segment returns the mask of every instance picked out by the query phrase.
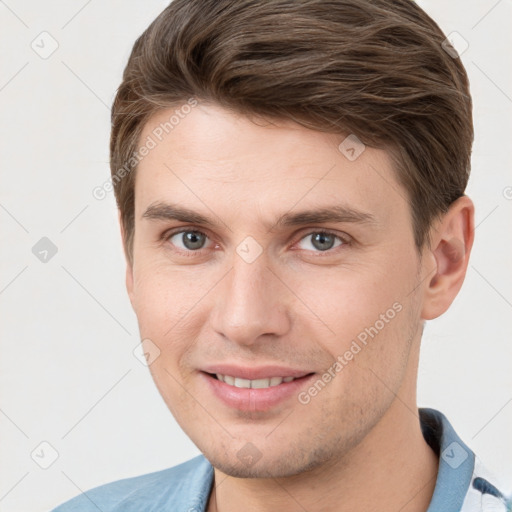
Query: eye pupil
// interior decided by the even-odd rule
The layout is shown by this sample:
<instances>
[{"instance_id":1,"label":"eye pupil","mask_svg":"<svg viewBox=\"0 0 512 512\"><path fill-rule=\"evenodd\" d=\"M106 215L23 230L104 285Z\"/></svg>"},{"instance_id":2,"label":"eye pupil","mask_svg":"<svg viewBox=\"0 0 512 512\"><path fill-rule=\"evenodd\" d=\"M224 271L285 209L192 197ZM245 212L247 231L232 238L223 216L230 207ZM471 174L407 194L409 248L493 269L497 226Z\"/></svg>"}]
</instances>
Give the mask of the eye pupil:
<instances>
[{"instance_id":1,"label":"eye pupil","mask_svg":"<svg viewBox=\"0 0 512 512\"><path fill-rule=\"evenodd\" d=\"M328 250L332 248L334 244L334 236L327 233L315 233L312 238L312 242L315 247L320 250Z\"/></svg>"},{"instance_id":2,"label":"eye pupil","mask_svg":"<svg viewBox=\"0 0 512 512\"><path fill-rule=\"evenodd\" d=\"M194 231L188 231L184 232L182 238L184 246L191 250L200 249L204 243L204 237L201 233Z\"/></svg>"}]
</instances>

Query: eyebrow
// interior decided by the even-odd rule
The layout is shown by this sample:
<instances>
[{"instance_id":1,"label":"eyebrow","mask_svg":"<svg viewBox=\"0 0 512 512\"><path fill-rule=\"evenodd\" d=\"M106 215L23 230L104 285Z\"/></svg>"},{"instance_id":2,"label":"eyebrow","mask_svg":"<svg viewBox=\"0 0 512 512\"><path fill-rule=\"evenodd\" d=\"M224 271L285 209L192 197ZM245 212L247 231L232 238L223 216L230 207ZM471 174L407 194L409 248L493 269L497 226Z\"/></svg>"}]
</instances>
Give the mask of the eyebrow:
<instances>
[{"instance_id":1,"label":"eyebrow","mask_svg":"<svg viewBox=\"0 0 512 512\"><path fill-rule=\"evenodd\" d=\"M333 205L335 206L324 207L294 212L288 212L280 216L269 229L271 231L281 228L328 222L341 223L376 224L378 220L372 214L341 205ZM174 220L214 228L217 224L214 220L195 211L175 204L158 202L149 206L142 215L142 218L153 220Z\"/></svg>"}]
</instances>

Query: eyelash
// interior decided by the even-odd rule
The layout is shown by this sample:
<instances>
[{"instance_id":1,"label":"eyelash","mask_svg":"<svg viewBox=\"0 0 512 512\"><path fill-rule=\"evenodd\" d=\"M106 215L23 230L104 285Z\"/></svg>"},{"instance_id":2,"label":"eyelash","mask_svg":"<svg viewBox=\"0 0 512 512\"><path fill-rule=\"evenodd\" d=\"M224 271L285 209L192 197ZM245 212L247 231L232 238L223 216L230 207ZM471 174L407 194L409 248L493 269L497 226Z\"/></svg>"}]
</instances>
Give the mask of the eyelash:
<instances>
[{"instance_id":1,"label":"eyelash","mask_svg":"<svg viewBox=\"0 0 512 512\"><path fill-rule=\"evenodd\" d=\"M325 251L306 251L315 253L318 257L322 257L322 255L331 255L341 249L346 245L350 245L351 241L350 237L347 235L343 236L333 231L326 229L316 229L308 232L301 236L293 245L314 234L322 234L332 236L336 238L342 242L341 245ZM185 228L181 227L174 230L163 232L160 239L166 242L173 236L180 233L193 232L201 234L208 238L209 238L208 234L200 230L192 228ZM185 251L181 249L174 249L179 253L183 254L187 257L191 257L203 253L204 248L196 250L189 250Z\"/></svg>"}]
</instances>

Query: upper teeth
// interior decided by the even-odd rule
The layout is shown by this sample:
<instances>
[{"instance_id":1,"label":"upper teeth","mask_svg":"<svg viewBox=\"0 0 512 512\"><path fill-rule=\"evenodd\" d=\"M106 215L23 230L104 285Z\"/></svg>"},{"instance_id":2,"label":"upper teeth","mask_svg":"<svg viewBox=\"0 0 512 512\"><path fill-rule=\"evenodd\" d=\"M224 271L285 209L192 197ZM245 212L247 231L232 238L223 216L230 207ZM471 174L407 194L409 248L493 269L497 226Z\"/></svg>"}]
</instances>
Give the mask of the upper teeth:
<instances>
[{"instance_id":1,"label":"upper teeth","mask_svg":"<svg viewBox=\"0 0 512 512\"><path fill-rule=\"evenodd\" d=\"M216 373L216 375L219 380L233 386L241 388L266 388L279 385L283 382L291 382L295 377L275 377L259 379L250 380Z\"/></svg>"}]
</instances>

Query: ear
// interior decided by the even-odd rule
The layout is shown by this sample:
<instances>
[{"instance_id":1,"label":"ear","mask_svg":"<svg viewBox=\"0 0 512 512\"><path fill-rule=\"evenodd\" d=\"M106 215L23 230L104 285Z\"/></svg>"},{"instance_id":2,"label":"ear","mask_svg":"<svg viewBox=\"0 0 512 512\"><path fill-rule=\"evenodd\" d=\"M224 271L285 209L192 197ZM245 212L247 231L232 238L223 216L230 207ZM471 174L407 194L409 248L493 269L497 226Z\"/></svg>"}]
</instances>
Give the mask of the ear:
<instances>
[{"instance_id":1,"label":"ear","mask_svg":"<svg viewBox=\"0 0 512 512\"><path fill-rule=\"evenodd\" d=\"M133 282L133 265L126 251L126 234L123 223L120 210L118 212L118 218L121 234L124 256L125 254L126 268L125 279L126 287L130 301L133 307L134 303Z\"/></svg>"},{"instance_id":2,"label":"ear","mask_svg":"<svg viewBox=\"0 0 512 512\"><path fill-rule=\"evenodd\" d=\"M448 211L435 224L431 230L431 244L430 249L426 248L424 253L425 271L430 274L426 284L422 313L422 318L428 320L436 318L445 312L449 307L458 293L464 280L474 239L474 204L468 196L463 196L452 203Z\"/></svg>"}]
</instances>

